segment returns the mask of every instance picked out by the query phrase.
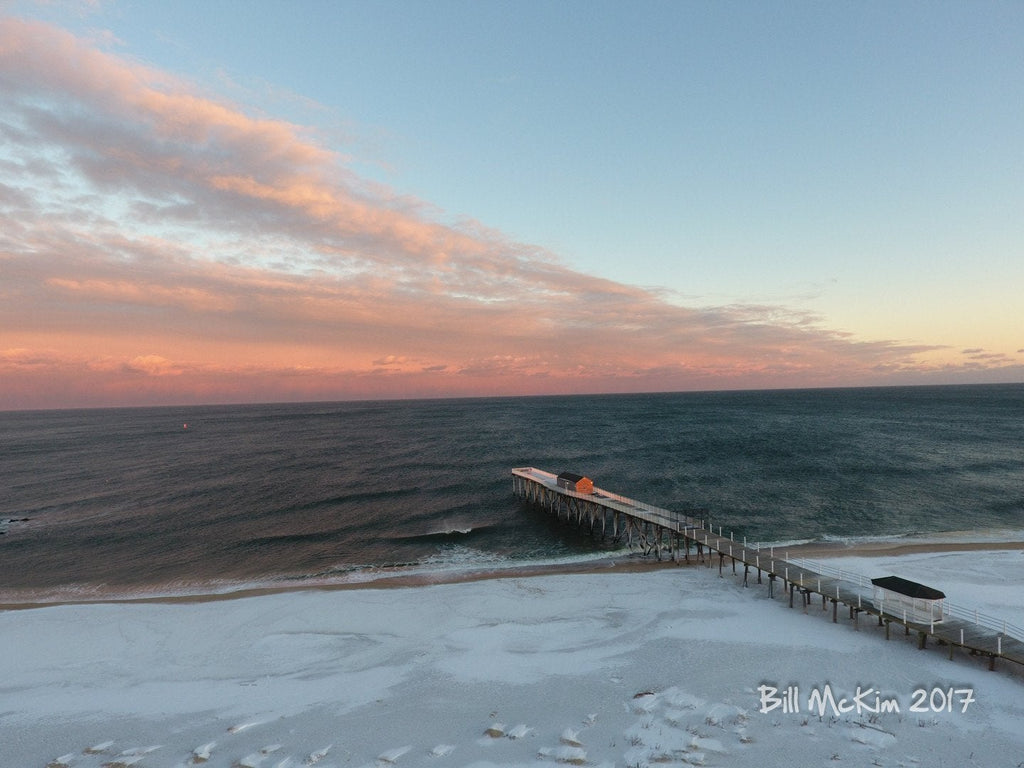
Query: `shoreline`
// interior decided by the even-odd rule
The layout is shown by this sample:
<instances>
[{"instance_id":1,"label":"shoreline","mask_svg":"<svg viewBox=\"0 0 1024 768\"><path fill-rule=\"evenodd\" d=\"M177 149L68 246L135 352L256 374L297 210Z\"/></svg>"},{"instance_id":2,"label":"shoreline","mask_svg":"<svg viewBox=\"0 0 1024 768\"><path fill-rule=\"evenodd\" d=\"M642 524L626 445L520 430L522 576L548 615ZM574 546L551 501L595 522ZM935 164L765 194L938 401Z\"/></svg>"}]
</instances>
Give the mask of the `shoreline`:
<instances>
[{"instance_id":1,"label":"shoreline","mask_svg":"<svg viewBox=\"0 0 1024 768\"><path fill-rule=\"evenodd\" d=\"M172 768L198 764L285 768L303 765L421 768L610 765L724 765L759 768L767 755L787 765L1007 765L1016 763L1024 742L1018 723L1024 700L1021 671L1006 662L990 673L984 659L931 643L926 650L898 631L892 642L874 621L829 620L831 613L814 605L791 611L783 595L750 588L703 565L677 572L675 564L638 559L528 579L510 572L429 589L305 589L244 600L138 605L71 605L48 611L0 612L0 630L13 650L1 657L0 764L103 768L115 765ZM987 613L1000 605L1017 617L1024 612L1023 578L1016 549L996 552L908 555L908 574L926 579L949 572L949 587ZM823 695L820 714L815 713L814 695Z\"/></svg>"},{"instance_id":2,"label":"shoreline","mask_svg":"<svg viewBox=\"0 0 1024 768\"><path fill-rule=\"evenodd\" d=\"M675 561L637 555L612 555L582 562L523 564L502 568L400 572L357 581L292 582L245 586L220 592L200 592L180 594L154 594L97 596L78 599L27 599L23 601L0 599L0 612L25 610L70 605L133 604L200 604L298 592L401 589L435 585L548 576L611 573L623 574L692 567L697 561ZM947 553L1019 550L1024 554L1024 541L898 541L859 542L854 544L811 542L778 548L787 556L803 559L825 559L841 557L885 557L927 553L942 554Z\"/></svg>"},{"instance_id":3,"label":"shoreline","mask_svg":"<svg viewBox=\"0 0 1024 768\"><path fill-rule=\"evenodd\" d=\"M1024 551L1024 541L941 541L931 540L915 541L885 540L876 542L848 544L841 543L813 542L785 548L788 553L797 553L801 558L816 557L840 557L844 556L875 557L915 554L931 552L938 554L949 552L1010 550L1017 549Z\"/></svg>"}]
</instances>

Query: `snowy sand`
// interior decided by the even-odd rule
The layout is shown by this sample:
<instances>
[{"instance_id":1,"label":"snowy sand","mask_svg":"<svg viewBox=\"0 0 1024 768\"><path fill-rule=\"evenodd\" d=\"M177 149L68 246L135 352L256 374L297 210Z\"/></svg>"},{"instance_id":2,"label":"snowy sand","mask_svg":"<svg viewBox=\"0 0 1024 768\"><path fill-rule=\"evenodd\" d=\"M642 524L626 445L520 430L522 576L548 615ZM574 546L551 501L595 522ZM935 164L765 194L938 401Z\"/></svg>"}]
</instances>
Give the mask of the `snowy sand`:
<instances>
[{"instance_id":1,"label":"snowy sand","mask_svg":"<svg viewBox=\"0 0 1024 768\"><path fill-rule=\"evenodd\" d=\"M889 643L871 621L831 623L831 611L791 609L783 597L714 569L690 566L640 572L611 567L601 572L506 578L388 589L312 590L203 602L61 605L0 613L0 767L5 768L132 766L151 768L190 766L282 768L307 764L385 768L540 765L917 766L1017 766L1024 758L1024 675L1004 661L991 673L985 661L959 653L950 662L945 648L920 650L898 631ZM983 609L1024 625L1024 552L1004 551L831 558L828 564L872 576L896 574L938 586L959 603L978 601ZM839 703L845 696L850 712L811 709L810 700ZM920 689L925 692L925 712L910 712ZM788 691L799 712L779 703Z\"/></svg>"}]
</instances>

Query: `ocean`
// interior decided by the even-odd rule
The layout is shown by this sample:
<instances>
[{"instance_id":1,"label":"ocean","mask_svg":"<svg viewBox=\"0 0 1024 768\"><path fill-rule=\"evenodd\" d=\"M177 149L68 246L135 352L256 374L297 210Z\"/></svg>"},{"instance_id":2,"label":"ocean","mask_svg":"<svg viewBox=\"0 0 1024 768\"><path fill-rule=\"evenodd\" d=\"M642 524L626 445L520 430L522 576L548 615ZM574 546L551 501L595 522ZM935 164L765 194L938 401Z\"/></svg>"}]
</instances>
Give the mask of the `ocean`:
<instances>
[{"instance_id":1,"label":"ocean","mask_svg":"<svg viewBox=\"0 0 1024 768\"><path fill-rule=\"evenodd\" d=\"M521 466L585 474L603 488L662 507L690 512L753 542L775 543L899 538L964 532L973 536L1017 536L1024 528L1024 385L959 386L508 398L0 412L0 602L224 592L250 587L359 581L395 573L507 567L596 559L622 547L567 527L513 496L510 469Z\"/></svg>"}]
</instances>

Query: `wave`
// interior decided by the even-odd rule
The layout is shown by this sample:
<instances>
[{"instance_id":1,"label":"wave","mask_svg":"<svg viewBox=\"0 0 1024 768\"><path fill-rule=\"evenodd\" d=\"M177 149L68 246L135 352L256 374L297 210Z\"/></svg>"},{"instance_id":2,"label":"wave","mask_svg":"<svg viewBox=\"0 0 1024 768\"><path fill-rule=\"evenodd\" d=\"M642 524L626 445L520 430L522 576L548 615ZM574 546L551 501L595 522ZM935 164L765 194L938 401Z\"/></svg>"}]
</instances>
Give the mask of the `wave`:
<instances>
[{"instance_id":1,"label":"wave","mask_svg":"<svg viewBox=\"0 0 1024 768\"><path fill-rule=\"evenodd\" d=\"M448 526L420 533L410 533L391 537L393 541L424 543L434 541L442 542L463 540L467 538L477 536L488 530L493 529L494 525L479 525L465 524Z\"/></svg>"},{"instance_id":2,"label":"wave","mask_svg":"<svg viewBox=\"0 0 1024 768\"><path fill-rule=\"evenodd\" d=\"M451 545L435 554L414 562L338 566L313 573L270 576L236 580L218 579L207 581L180 580L135 587L79 584L48 588L4 590L0 593L0 610L36 607L55 604L228 599L263 593L318 588L374 588L375 583L413 587L484 577L502 577L541 572L557 573L561 570L615 563L629 559L645 559L629 549L585 553L543 558L518 558L460 545Z\"/></svg>"},{"instance_id":3,"label":"wave","mask_svg":"<svg viewBox=\"0 0 1024 768\"><path fill-rule=\"evenodd\" d=\"M759 543L760 549L768 548L803 547L818 545L842 548L852 548L869 546L880 547L906 545L921 545L979 544L1011 542L1024 542L1024 529L991 528L993 529L980 529L901 533L877 535L845 535L823 534L819 537L772 541Z\"/></svg>"}]
</instances>

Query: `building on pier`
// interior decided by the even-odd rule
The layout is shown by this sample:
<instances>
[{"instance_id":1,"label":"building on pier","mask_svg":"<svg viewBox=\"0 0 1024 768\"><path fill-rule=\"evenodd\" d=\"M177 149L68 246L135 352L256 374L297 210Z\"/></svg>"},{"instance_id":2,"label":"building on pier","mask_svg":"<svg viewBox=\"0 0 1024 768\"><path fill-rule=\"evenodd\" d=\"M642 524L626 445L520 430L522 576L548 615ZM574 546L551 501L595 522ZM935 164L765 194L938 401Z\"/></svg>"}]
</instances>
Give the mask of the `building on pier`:
<instances>
[{"instance_id":1,"label":"building on pier","mask_svg":"<svg viewBox=\"0 0 1024 768\"><path fill-rule=\"evenodd\" d=\"M594 492L594 486L592 480L584 476L570 472L562 472L557 477L557 485L558 487L584 494L590 494Z\"/></svg>"},{"instance_id":2,"label":"building on pier","mask_svg":"<svg viewBox=\"0 0 1024 768\"><path fill-rule=\"evenodd\" d=\"M948 647L951 661L956 649L987 657L990 671L999 657L1024 666L1024 629L982 615L975 609L971 621L962 609L945 603L944 592L894 576L872 579L870 591L865 581L789 558L788 552L777 558L773 547L751 546L711 526L703 512L700 519L682 512L660 508L595 486L586 494L563 485L555 474L532 467L512 468L513 492L523 500L591 533L659 558L666 553L675 562L703 563L709 569L716 558L719 576L723 576L727 560L734 575L742 565L744 587L748 586L748 576L756 572L756 584L761 584L766 576L769 600L774 597L776 582L781 581L791 609L798 594L806 614L814 595L820 595L823 611L831 601L832 622L838 624L839 604L847 605L855 628L861 614L874 615L885 629L885 640L890 640L890 625L904 626L906 634L918 633L918 648L925 649L928 638ZM691 547L696 549L696 558L690 559Z\"/></svg>"},{"instance_id":3,"label":"building on pier","mask_svg":"<svg viewBox=\"0 0 1024 768\"><path fill-rule=\"evenodd\" d=\"M905 615L907 621L926 623L943 621L943 602L946 596L942 591L896 576L888 576L872 579L874 603L892 615Z\"/></svg>"}]
</instances>

